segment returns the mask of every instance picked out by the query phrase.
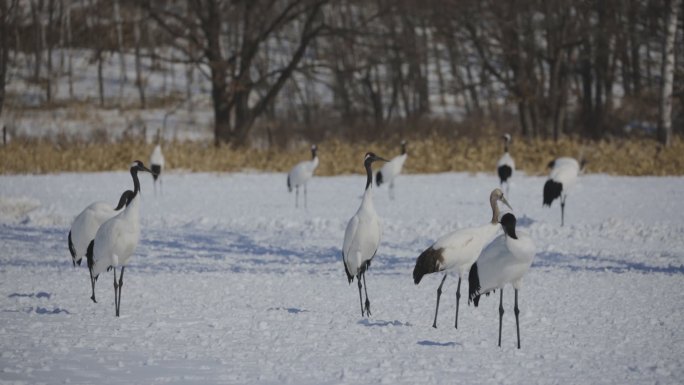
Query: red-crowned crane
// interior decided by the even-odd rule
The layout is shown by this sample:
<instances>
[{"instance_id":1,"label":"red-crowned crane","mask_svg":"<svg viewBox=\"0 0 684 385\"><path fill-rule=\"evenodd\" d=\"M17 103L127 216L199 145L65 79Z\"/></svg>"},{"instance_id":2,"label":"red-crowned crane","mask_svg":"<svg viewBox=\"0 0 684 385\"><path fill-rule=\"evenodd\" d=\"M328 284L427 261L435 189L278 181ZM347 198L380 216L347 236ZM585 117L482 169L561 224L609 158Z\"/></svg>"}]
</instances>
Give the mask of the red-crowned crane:
<instances>
[{"instance_id":1,"label":"red-crowned crane","mask_svg":"<svg viewBox=\"0 0 684 385\"><path fill-rule=\"evenodd\" d=\"M350 220L346 228L342 252L343 262L348 281L351 285L355 276L358 283L359 296L361 305L361 315L364 316L364 306L361 291L361 281L363 277L363 284L366 296L365 311L366 316L371 316L370 303L368 298L365 273L377 251L382 231L381 222L374 208L373 201L371 164L376 161L387 161L371 152L367 152L364 158L364 162L367 178L365 190L361 204L355 215Z\"/></svg>"},{"instance_id":2,"label":"red-crowned crane","mask_svg":"<svg viewBox=\"0 0 684 385\"><path fill-rule=\"evenodd\" d=\"M317 147L315 144L311 146L311 153L312 159L307 161L302 161L293 167L288 174L287 181L288 191L291 192L294 186L296 193L295 205L298 207L299 186L303 186L304 190L304 204L307 208L307 183L312 178L315 171L319 164L319 159L317 155Z\"/></svg>"},{"instance_id":3,"label":"red-crowned crane","mask_svg":"<svg viewBox=\"0 0 684 385\"><path fill-rule=\"evenodd\" d=\"M509 152L509 148L511 141L511 135L507 133L502 136L504 143L504 153L499 159L497 163L497 172L500 179L500 185L503 189L503 184L506 183L506 192L508 195L510 184L509 180L515 170L515 162Z\"/></svg>"},{"instance_id":4,"label":"red-crowned crane","mask_svg":"<svg viewBox=\"0 0 684 385\"><path fill-rule=\"evenodd\" d=\"M480 256L470 269L469 276L469 302L472 300L477 308L481 294L488 294L496 289L500 289L499 322L499 333L498 346L501 347L502 320L504 312L502 303L504 286L510 283L513 287L515 292L515 300L514 311L516 320L517 338L517 346L520 350L518 291L521 286L521 281L531 266L536 252L536 246L528 234L522 231L516 231L516 217L511 213L506 213L502 217L500 222L504 230L504 234L498 237L482 251Z\"/></svg>"},{"instance_id":5,"label":"red-crowned crane","mask_svg":"<svg viewBox=\"0 0 684 385\"><path fill-rule=\"evenodd\" d=\"M442 287L449 272L453 271L459 277L456 295L456 308L455 329L458 325L458 312L459 308L461 279L479 256L484 246L492 240L499 228L499 208L497 202L501 202L511 208L500 188L496 188L490 194L489 200L492 212L492 220L483 226L460 229L441 237L431 246L419 255L413 273L414 282L417 286L425 274L429 274L444 271L444 276L437 290L437 298L433 328L437 327L437 318Z\"/></svg>"},{"instance_id":6,"label":"red-crowned crane","mask_svg":"<svg viewBox=\"0 0 684 385\"><path fill-rule=\"evenodd\" d=\"M376 174L376 184L379 188L383 183L388 184L388 188L390 199L394 199L394 181L401 172L408 155L406 149L407 141L403 140L400 142L401 148L401 153L383 165L381 169Z\"/></svg>"},{"instance_id":7,"label":"red-crowned crane","mask_svg":"<svg viewBox=\"0 0 684 385\"><path fill-rule=\"evenodd\" d=\"M120 310L121 292L123 284L124 269L138 244L140 236L139 206L140 200L140 185L137 173L141 171L150 172L141 161L135 160L130 167L130 171L134 184L133 195L125 209L120 213L102 224L98 230L93 241L89 245L86 255L88 259L89 267L95 280L103 271L113 268L114 278L115 308L115 315L119 318ZM116 270L120 265L121 271L118 282ZM94 284L93 286L93 298L94 296Z\"/></svg>"}]
</instances>

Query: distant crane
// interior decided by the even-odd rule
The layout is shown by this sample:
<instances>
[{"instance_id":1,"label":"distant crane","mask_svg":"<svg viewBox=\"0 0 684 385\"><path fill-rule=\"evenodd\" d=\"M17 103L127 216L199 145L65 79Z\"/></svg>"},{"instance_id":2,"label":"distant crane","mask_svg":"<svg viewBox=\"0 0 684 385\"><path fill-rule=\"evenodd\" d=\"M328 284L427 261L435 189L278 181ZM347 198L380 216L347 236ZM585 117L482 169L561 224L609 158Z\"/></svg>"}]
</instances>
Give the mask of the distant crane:
<instances>
[{"instance_id":1,"label":"distant crane","mask_svg":"<svg viewBox=\"0 0 684 385\"><path fill-rule=\"evenodd\" d=\"M157 132L157 143L150 157L150 167L153 174L154 184L154 191L156 196L157 191L156 184L159 179L159 184L160 194L162 191L162 185L161 174L164 168L165 164L165 160L162 152L161 143L161 137L159 129Z\"/></svg>"},{"instance_id":2,"label":"distant crane","mask_svg":"<svg viewBox=\"0 0 684 385\"><path fill-rule=\"evenodd\" d=\"M296 202L295 200L296 207L298 207L299 185L303 186L304 190L304 204L307 208L307 183L313 176L315 170L319 164L319 160L317 154L317 147L315 144L311 146L311 151L312 159L308 161L303 161L294 166L289 172L287 180L288 191L292 193L292 188L294 187L296 191Z\"/></svg>"},{"instance_id":3,"label":"distant crane","mask_svg":"<svg viewBox=\"0 0 684 385\"><path fill-rule=\"evenodd\" d=\"M121 196L117 206L113 207L104 202L96 202L91 204L87 207L74 219L68 235L68 244L72 259L72 263L74 267L78 264L80 267L82 259L86 254L88 245L95 237L97 231L104 222L117 214L117 211L121 210L133 196L133 191L127 190ZM91 284L94 285L92 273L90 276ZM95 297L90 298L95 302Z\"/></svg>"},{"instance_id":4,"label":"distant crane","mask_svg":"<svg viewBox=\"0 0 684 385\"><path fill-rule=\"evenodd\" d=\"M401 154L395 157L385 164L383 166L376 174L376 184L379 188L384 183L389 184L389 193L390 199L394 199L394 182L396 178L401 172L408 155L406 149L407 141L403 140L400 142L401 148Z\"/></svg>"},{"instance_id":5,"label":"distant crane","mask_svg":"<svg viewBox=\"0 0 684 385\"><path fill-rule=\"evenodd\" d=\"M139 209L139 200L140 185L137 173L143 171L152 173L141 161L135 160L130 167L130 171L134 184L133 195L125 209L120 213L102 224L98 230L93 241L89 244L86 255L88 259L89 267L95 281L103 271L113 268L114 276L115 310L116 317L120 315L121 292L125 267L137 246L140 236ZM122 266L118 284L116 270L117 266ZM93 285L93 301L95 296Z\"/></svg>"},{"instance_id":6,"label":"distant crane","mask_svg":"<svg viewBox=\"0 0 684 385\"><path fill-rule=\"evenodd\" d=\"M585 159L579 162L576 159L568 157L561 157L549 162L548 167L551 170L547 181L544 186L543 193L543 206L550 206L556 198L560 197L561 213L561 226L564 226L564 212L565 202L569 191L575 184L579 174L586 163Z\"/></svg>"},{"instance_id":7,"label":"distant crane","mask_svg":"<svg viewBox=\"0 0 684 385\"><path fill-rule=\"evenodd\" d=\"M511 135L507 133L502 136L504 140L504 153L499 159L497 163L497 172L499 176L500 180L500 185L503 189L503 184L506 183L506 192L508 195L510 183L509 180L515 170L515 162L509 152L509 146L511 142Z\"/></svg>"},{"instance_id":8,"label":"distant crane","mask_svg":"<svg viewBox=\"0 0 684 385\"><path fill-rule=\"evenodd\" d=\"M379 244L382 230L380 220L374 208L372 186L372 163L376 161L388 161L368 151L364 158L364 166L366 170L367 178L365 190L361 204L357 212L350 220L346 228L342 252L344 267L350 285L357 277L362 318L364 314L364 306L361 291L361 280L363 276L363 284L366 296L365 307L365 314L370 317L371 313L365 278L365 273L377 251Z\"/></svg>"},{"instance_id":9,"label":"distant crane","mask_svg":"<svg viewBox=\"0 0 684 385\"><path fill-rule=\"evenodd\" d=\"M459 278L456 296L456 308L455 329L458 325L458 317L461 279L478 257L484 247L495 235L499 228L499 208L496 202L500 201L510 208L510 206L500 188L492 190L489 199L492 211L492 220L484 226L460 229L441 237L431 246L419 255L413 273L414 282L417 286L425 274L444 271L444 276L437 290L437 298L433 328L437 327L437 318L442 287L449 271L455 271Z\"/></svg>"},{"instance_id":10,"label":"distant crane","mask_svg":"<svg viewBox=\"0 0 684 385\"><path fill-rule=\"evenodd\" d=\"M498 346L501 347L502 318L504 313L502 302L504 286L509 283L513 286L515 293L515 300L514 311L516 320L517 338L517 346L520 350L518 294L522 279L529 269L533 261L536 251L536 246L527 233L520 231L516 232L516 217L511 213L506 213L501 217L501 222L504 232L483 250L481 255L473 265L469 273L469 304L472 299L477 308L481 294L488 294L496 289L500 289L499 321L499 335Z\"/></svg>"}]
</instances>

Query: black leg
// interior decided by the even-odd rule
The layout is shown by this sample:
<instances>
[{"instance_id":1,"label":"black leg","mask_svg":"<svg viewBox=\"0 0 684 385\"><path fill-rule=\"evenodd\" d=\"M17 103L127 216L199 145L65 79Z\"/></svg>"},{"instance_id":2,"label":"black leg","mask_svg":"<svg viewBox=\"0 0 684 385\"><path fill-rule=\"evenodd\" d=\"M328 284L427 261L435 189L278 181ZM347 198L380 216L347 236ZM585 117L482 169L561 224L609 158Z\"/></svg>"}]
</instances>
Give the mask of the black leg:
<instances>
[{"instance_id":1,"label":"black leg","mask_svg":"<svg viewBox=\"0 0 684 385\"><path fill-rule=\"evenodd\" d=\"M565 201L565 197L562 197L561 200L561 226L564 226L564 213Z\"/></svg>"},{"instance_id":2,"label":"black leg","mask_svg":"<svg viewBox=\"0 0 684 385\"><path fill-rule=\"evenodd\" d=\"M365 272L364 270L363 276L363 280L364 290L366 295L365 308L366 312L366 316L369 317L371 315L370 308L370 302L368 298L367 290L367 286L365 278Z\"/></svg>"},{"instance_id":3,"label":"black leg","mask_svg":"<svg viewBox=\"0 0 684 385\"><path fill-rule=\"evenodd\" d=\"M120 313L121 297L122 288L123 284L123 278L125 266L122 266L119 278L118 296L117 311L116 309L117 317L118 317Z\"/></svg>"},{"instance_id":4,"label":"black leg","mask_svg":"<svg viewBox=\"0 0 684 385\"><path fill-rule=\"evenodd\" d=\"M502 324L502 318L504 313L504 309L502 305L503 297L503 288L501 288L500 291L500 297L499 316L500 321L499 324L499 337L498 346L501 347Z\"/></svg>"},{"instance_id":5,"label":"black leg","mask_svg":"<svg viewBox=\"0 0 684 385\"><path fill-rule=\"evenodd\" d=\"M118 311L118 285L116 277L116 267L113 268L114 280L114 284L115 304L115 314L117 317L119 316Z\"/></svg>"},{"instance_id":6,"label":"black leg","mask_svg":"<svg viewBox=\"0 0 684 385\"><path fill-rule=\"evenodd\" d=\"M442 287L445 280L447 276L446 272L437 290L437 300L436 305L435 316L433 324L433 328L437 328L437 324L436 324L438 312L440 298L442 291Z\"/></svg>"},{"instance_id":7,"label":"black leg","mask_svg":"<svg viewBox=\"0 0 684 385\"><path fill-rule=\"evenodd\" d=\"M362 285L361 280L361 276L359 275L357 275L357 281L359 293L360 304L362 317L364 316L364 311L362 298L361 287Z\"/></svg>"},{"instance_id":8,"label":"black leg","mask_svg":"<svg viewBox=\"0 0 684 385\"><path fill-rule=\"evenodd\" d=\"M461 277L459 276L458 284L457 288L456 297L457 301L456 302L456 308L455 323L455 327L456 329L458 324L458 320L459 304L461 295L460 292L461 281Z\"/></svg>"},{"instance_id":9,"label":"black leg","mask_svg":"<svg viewBox=\"0 0 684 385\"><path fill-rule=\"evenodd\" d=\"M518 297L518 289L515 289L515 305L514 310L516 321L517 337L518 349L520 349L520 341L519 322L519 318Z\"/></svg>"},{"instance_id":10,"label":"black leg","mask_svg":"<svg viewBox=\"0 0 684 385\"><path fill-rule=\"evenodd\" d=\"M305 183L304 188L304 205L306 209L308 207L307 202L307 186Z\"/></svg>"},{"instance_id":11,"label":"black leg","mask_svg":"<svg viewBox=\"0 0 684 385\"><path fill-rule=\"evenodd\" d=\"M296 195L296 200L295 204L296 203L295 207L297 208L298 206L298 202L299 190L299 186L297 186L295 187Z\"/></svg>"},{"instance_id":12,"label":"black leg","mask_svg":"<svg viewBox=\"0 0 684 385\"><path fill-rule=\"evenodd\" d=\"M95 288L95 281L92 272L92 268L93 267L89 266L90 278L92 291L91 300L95 303L97 303L95 296L95 291L94 286Z\"/></svg>"}]
</instances>

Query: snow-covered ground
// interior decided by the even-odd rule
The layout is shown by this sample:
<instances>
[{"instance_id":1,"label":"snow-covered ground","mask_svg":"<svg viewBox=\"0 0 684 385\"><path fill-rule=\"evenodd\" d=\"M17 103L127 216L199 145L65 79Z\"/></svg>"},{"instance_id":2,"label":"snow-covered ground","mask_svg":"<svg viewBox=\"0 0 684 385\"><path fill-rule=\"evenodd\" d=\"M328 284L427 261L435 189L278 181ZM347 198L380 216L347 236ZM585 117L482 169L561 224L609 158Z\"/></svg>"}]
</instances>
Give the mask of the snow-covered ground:
<instances>
[{"instance_id":1,"label":"snow-covered ground","mask_svg":"<svg viewBox=\"0 0 684 385\"><path fill-rule=\"evenodd\" d=\"M509 198L522 224L537 242L538 254L520 293L522 350L516 349L512 289L505 289L503 347L498 349L498 296L483 298L478 309L461 303L459 330L453 329L456 278L446 279L437 330L431 327L439 275L429 275L416 287L411 275L416 256L442 234L460 227L482 224L490 219L487 197L498 181L491 175L448 174L403 176L397 181L396 200L390 201L384 188L376 190L376 207L384 222L384 237L367 279L373 317L361 319L356 285L348 285L339 254L346 224L357 209L365 181L363 176L316 177L309 185L309 210L294 209L294 195L287 193L284 174L203 174L171 173L164 176L164 196L154 197L150 176L143 176L142 240L125 275L120 319L114 317L111 273L101 276L97 286L98 304L91 303L87 268L72 268L66 240L71 220L89 203L100 199L113 204L131 183L128 172L115 173L0 176L0 383L171 383L352 384L365 383L682 383L684 379L684 204L684 178L637 178L585 175L567 200L566 226L561 229L558 202L550 209L541 207L544 178L515 175Z\"/></svg>"}]
</instances>

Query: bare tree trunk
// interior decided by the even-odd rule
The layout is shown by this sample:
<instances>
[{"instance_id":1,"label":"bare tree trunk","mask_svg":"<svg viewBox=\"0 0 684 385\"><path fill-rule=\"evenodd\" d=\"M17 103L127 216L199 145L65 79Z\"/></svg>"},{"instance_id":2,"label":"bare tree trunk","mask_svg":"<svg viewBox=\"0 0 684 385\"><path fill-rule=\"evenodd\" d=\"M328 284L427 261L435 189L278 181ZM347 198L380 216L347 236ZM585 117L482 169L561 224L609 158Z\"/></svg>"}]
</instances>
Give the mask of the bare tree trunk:
<instances>
[{"instance_id":1,"label":"bare tree trunk","mask_svg":"<svg viewBox=\"0 0 684 385\"><path fill-rule=\"evenodd\" d=\"M53 31L54 11L54 0L48 0L48 20L47 27L42 29L43 35L42 33L43 44L47 46L46 91L46 99L48 103L52 103L52 99L53 91L52 93L53 73L53 62L52 58L53 48L53 38L47 39L46 30Z\"/></svg>"},{"instance_id":2,"label":"bare tree trunk","mask_svg":"<svg viewBox=\"0 0 684 385\"><path fill-rule=\"evenodd\" d=\"M123 100L123 96L124 86L127 80L126 62L125 60L123 38L122 25L122 21L120 11L120 0L114 0L113 4L114 18L116 28L117 38L117 42L120 64L120 70L119 89L118 102L120 106Z\"/></svg>"},{"instance_id":3,"label":"bare tree trunk","mask_svg":"<svg viewBox=\"0 0 684 385\"><path fill-rule=\"evenodd\" d=\"M667 17L665 25L666 30L664 38L662 67L661 78L660 109L658 129L659 140L667 147L671 146L672 136L672 98L674 74L675 49L675 41L677 26L677 13L681 5L681 0L670 0L667 9Z\"/></svg>"},{"instance_id":4,"label":"bare tree trunk","mask_svg":"<svg viewBox=\"0 0 684 385\"><path fill-rule=\"evenodd\" d=\"M146 109L145 85L142 73L141 44L141 36L140 25L142 22L142 17L141 13L140 8L137 8L135 21L133 27L135 51L135 66L136 76L135 83L138 90L140 100L141 108Z\"/></svg>"},{"instance_id":5,"label":"bare tree trunk","mask_svg":"<svg viewBox=\"0 0 684 385\"><path fill-rule=\"evenodd\" d=\"M4 104L7 68L9 59L9 28L10 16L8 13L9 8L7 2L9 0L0 0L0 116L1 118ZM4 136L4 123L3 125L3 138ZM2 123L2 119L0 119L0 124Z\"/></svg>"}]
</instances>

